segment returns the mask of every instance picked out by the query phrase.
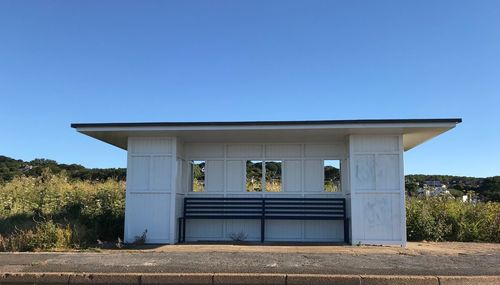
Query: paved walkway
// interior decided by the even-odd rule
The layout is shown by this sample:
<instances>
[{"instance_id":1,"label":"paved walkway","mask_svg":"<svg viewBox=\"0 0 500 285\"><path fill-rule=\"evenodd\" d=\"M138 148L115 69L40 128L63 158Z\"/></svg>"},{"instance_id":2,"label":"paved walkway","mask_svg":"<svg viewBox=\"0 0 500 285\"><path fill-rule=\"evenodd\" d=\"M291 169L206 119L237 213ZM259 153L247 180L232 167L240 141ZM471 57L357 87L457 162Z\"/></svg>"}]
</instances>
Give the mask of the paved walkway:
<instances>
[{"instance_id":1,"label":"paved walkway","mask_svg":"<svg viewBox=\"0 0 500 285\"><path fill-rule=\"evenodd\" d=\"M357 275L318 275L296 274L268 274L194 273L189 274L175 273L154 274L140 273L114 273L110 274L96 273L89 274L81 273L16 273L12 274L0 274L0 284L87 284L115 284L128 285L164 284L221 285L251 285L255 284L298 285L325 285L329 284L342 285L496 285L500 284L500 276L431 276Z\"/></svg>"},{"instance_id":2,"label":"paved walkway","mask_svg":"<svg viewBox=\"0 0 500 285\"><path fill-rule=\"evenodd\" d=\"M322 246L232 245L182 245L151 247L137 250L107 250L99 252L4 253L0 253L0 272L71 272L104 273L245 273L313 274L381 275L411 275L430 276L479 275L500 276L500 244L460 243L410 243L407 249L398 247L344 246Z\"/></svg>"}]
</instances>

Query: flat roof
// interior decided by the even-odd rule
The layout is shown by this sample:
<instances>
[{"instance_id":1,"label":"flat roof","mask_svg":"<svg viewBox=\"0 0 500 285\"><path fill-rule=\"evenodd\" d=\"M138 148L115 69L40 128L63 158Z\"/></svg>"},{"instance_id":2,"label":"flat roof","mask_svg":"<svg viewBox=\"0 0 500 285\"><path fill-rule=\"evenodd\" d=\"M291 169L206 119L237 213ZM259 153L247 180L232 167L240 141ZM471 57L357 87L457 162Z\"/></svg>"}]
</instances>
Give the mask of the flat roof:
<instances>
[{"instance_id":1,"label":"flat roof","mask_svg":"<svg viewBox=\"0 0 500 285\"><path fill-rule=\"evenodd\" d=\"M455 127L459 123L463 122L461 118L438 118L434 119L368 119L346 120L316 120L294 121L228 121L206 122L147 122L115 123L72 123L71 127L86 135L126 150L128 146L128 137L149 136L153 137L164 136L178 137L182 142L221 142L234 143L241 142L254 143L277 142L319 142L326 143L337 140L343 140L348 136L354 134L374 134L403 135L404 150L408 150Z\"/></svg>"},{"instance_id":2,"label":"flat roof","mask_svg":"<svg viewBox=\"0 0 500 285\"><path fill-rule=\"evenodd\" d=\"M337 125L360 124L374 124L423 123L462 123L462 118L441 118L437 119L367 119L345 120L313 120L291 121L226 121L204 122L140 122L104 123L72 123L71 128L83 128L106 127L161 127L184 126L266 126L280 126L303 125Z\"/></svg>"}]
</instances>

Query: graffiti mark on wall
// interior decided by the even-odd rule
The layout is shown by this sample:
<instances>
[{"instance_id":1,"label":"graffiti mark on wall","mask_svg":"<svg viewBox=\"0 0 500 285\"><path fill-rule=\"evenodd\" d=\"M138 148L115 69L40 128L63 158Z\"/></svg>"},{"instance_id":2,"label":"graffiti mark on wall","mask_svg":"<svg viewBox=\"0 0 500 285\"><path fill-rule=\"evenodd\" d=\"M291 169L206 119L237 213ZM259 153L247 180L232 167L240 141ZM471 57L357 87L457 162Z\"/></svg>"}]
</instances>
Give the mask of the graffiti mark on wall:
<instances>
[{"instance_id":1,"label":"graffiti mark on wall","mask_svg":"<svg viewBox=\"0 0 500 285\"><path fill-rule=\"evenodd\" d=\"M370 188L374 186L373 184L374 180L374 162L372 158L359 158L356 162L356 180L360 187L365 188Z\"/></svg>"},{"instance_id":2,"label":"graffiti mark on wall","mask_svg":"<svg viewBox=\"0 0 500 285\"><path fill-rule=\"evenodd\" d=\"M375 198L368 200L365 204L364 211L365 215L365 219L369 228L383 228L387 226L389 222L391 209L389 207L387 199L381 198Z\"/></svg>"}]
</instances>

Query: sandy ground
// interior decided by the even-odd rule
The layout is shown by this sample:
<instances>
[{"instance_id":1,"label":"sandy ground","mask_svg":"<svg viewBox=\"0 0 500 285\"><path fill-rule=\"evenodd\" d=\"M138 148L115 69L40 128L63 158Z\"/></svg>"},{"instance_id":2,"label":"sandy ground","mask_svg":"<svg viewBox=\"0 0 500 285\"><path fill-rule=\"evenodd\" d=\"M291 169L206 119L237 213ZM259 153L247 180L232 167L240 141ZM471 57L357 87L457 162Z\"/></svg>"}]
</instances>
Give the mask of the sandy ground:
<instances>
[{"instance_id":1,"label":"sandy ground","mask_svg":"<svg viewBox=\"0 0 500 285\"><path fill-rule=\"evenodd\" d=\"M261 252L274 253L315 253L376 254L396 254L419 255L425 254L430 255L452 255L475 254L486 254L493 253L500 254L500 244L490 243L471 243L449 242L409 242L406 248L395 246L359 246L325 245L267 245L263 246L259 244L251 245L204 244L192 244L153 246L146 246L141 250L147 252L234 252L257 253Z\"/></svg>"},{"instance_id":2,"label":"sandy ground","mask_svg":"<svg viewBox=\"0 0 500 285\"><path fill-rule=\"evenodd\" d=\"M500 275L500 244L474 243L409 243L407 248L396 247L366 246L308 245L237 245L203 244L160 246L151 246L134 250L105 250L98 252L3 253L0 254L0 272L153 272L240 272L349 274L428 275Z\"/></svg>"}]
</instances>

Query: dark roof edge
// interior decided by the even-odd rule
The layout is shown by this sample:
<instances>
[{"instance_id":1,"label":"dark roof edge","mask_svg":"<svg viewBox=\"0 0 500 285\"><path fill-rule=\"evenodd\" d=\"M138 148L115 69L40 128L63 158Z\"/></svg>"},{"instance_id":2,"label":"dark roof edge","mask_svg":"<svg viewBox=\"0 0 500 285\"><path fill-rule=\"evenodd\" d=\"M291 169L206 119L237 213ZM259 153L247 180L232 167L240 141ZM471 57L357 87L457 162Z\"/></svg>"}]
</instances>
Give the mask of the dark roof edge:
<instances>
[{"instance_id":1,"label":"dark roof edge","mask_svg":"<svg viewBox=\"0 0 500 285\"><path fill-rule=\"evenodd\" d=\"M242 121L210 122L145 122L123 123L72 123L71 128L114 127L160 127L189 126L258 126L281 125L285 126L292 125L327 125L360 124L382 124L415 123L462 123L462 118L442 118L438 119L373 119L351 120L321 120L299 121Z\"/></svg>"}]
</instances>

